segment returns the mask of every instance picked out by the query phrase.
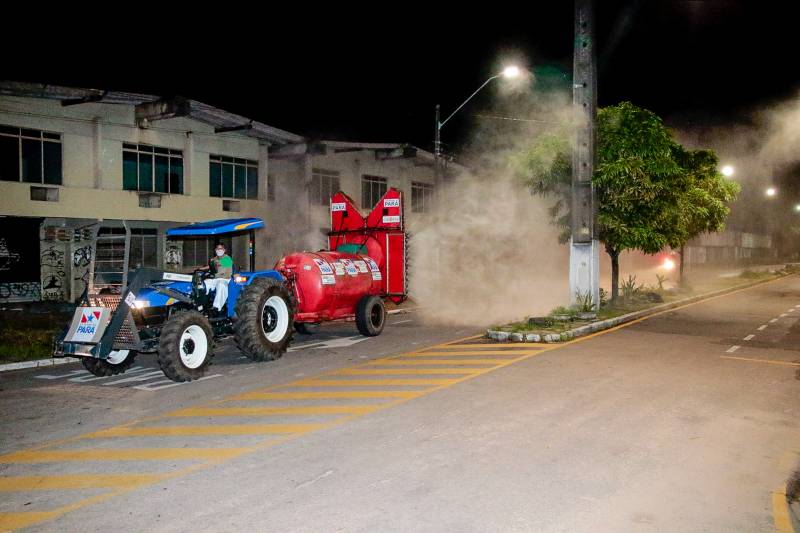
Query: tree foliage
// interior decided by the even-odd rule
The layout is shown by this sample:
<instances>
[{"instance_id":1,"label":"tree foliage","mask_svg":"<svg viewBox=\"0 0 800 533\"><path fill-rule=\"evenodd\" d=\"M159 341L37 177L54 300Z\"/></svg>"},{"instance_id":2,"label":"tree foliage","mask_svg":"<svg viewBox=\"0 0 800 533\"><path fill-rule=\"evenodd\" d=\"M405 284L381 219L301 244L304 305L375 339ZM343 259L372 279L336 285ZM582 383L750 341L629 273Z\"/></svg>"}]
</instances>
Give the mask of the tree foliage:
<instances>
[{"instance_id":1,"label":"tree foliage","mask_svg":"<svg viewBox=\"0 0 800 533\"><path fill-rule=\"evenodd\" d=\"M612 299L616 299L618 291L618 256L624 250L639 250L650 255L668 246L679 247L703 232L720 230L729 212L728 205L738 193L738 186L724 178L717 170L717 158L713 152L706 150L687 150L676 143L659 117L653 113L627 102L599 110L597 120L597 164L592 180L599 199L597 233L612 261ZM568 242L570 234L571 179L572 171L569 131L565 129L538 137L522 155L519 164L526 182L534 194L554 196L556 200L550 211L554 222L561 228L561 242Z\"/></svg>"}]
</instances>

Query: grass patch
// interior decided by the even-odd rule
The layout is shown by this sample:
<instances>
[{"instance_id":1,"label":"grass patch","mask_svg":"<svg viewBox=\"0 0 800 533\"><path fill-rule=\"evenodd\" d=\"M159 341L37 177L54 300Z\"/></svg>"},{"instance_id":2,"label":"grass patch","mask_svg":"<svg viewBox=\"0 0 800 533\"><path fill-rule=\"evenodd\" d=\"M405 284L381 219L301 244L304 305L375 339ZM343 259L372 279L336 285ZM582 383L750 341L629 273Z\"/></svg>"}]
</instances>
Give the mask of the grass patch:
<instances>
[{"instance_id":1,"label":"grass patch","mask_svg":"<svg viewBox=\"0 0 800 533\"><path fill-rule=\"evenodd\" d=\"M0 363L8 363L47 358L52 356L52 348L53 338L66 324L70 320L72 313L56 311L35 312L25 311L0 311Z\"/></svg>"}]
</instances>

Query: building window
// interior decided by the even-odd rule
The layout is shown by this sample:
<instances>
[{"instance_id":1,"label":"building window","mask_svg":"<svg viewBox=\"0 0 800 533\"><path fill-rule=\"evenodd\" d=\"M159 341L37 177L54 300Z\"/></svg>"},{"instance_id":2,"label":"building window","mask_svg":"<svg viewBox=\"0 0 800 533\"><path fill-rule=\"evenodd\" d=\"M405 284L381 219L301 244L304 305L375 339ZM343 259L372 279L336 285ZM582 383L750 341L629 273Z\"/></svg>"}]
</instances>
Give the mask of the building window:
<instances>
[{"instance_id":1,"label":"building window","mask_svg":"<svg viewBox=\"0 0 800 533\"><path fill-rule=\"evenodd\" d=\"M133 270L140 267L158 267L157 246L157 230L153 228L131 228L129 264L129 269Z\"/></svg>"},{"instance_id":2,"label":"building window","mask_svg":"<svg viewBox=\"0 0 800 533\"><path fill-rule=\"evenodd\" d=\"M183 194L183 160L182 151L140 144L133 144L123 143L123 190L174 194Z\"/></svg>"},{"instance_id":3,"label":"building window","mask_svg":"<svg viewBox=\"0 0 800 533\"><path fill-rule=\"evenodd\" d=\"M209 195L213 197L244 199L258 199L258 165L257 161L218 155L210 155L209 180Z\"/></svg>"},{"instance_id":4,"label":"building window","mask_svg":"<svg viewBox=\"0 0 800 533\"><path fill-rule=\"evenodd\" d=\"M387 191L387 178L365 175L362 178L362 207L371 209Z\"/></svg>"},{"instance_id":5,"label":"building window","mask_svg":"<svg viewBox=\"0 0 800 533\"><path fill-rule=\"evenodd\" d=\"M60 134L7 126L0 126L0 180L43 184L62 185L62 143Z\"/></svg>"},{"instance_id":6,"label":"building window","mask_svg":"<svg viewBox=\"0 0 800 533\"><path fill-rule=\"evenodd\" d=\"M340 190L340 172L315 168L312 171L312 179L309 190L309 200L312 205L328 205L332 196Z\"/></svg>"},{"instance_id":7,"label":"building window","mask_svg":"<svg viewBox=\"0 0 800 533\"><path fill-rule=\"evenodd\" d=\"M431 211L433 203L433 185L419 182L412 182L411 193L412 191L412 212L419 213L427 212Z\"/></svg>"},{"instance_id":8,"label":"building window","mask_svg":"<svg viewBox=\"0 0 800 533\"><path fill-rule=\"evenodd\" d=\"M215 237L213 238L192 238L180 239L183 243L183 248L182 265L186 268L195 268L208 265L210 258L215 254L214 249L217 243L220 242L225 245L228 255L232 255L231 238L223 238Z\"/></svg>"}]
</instances>

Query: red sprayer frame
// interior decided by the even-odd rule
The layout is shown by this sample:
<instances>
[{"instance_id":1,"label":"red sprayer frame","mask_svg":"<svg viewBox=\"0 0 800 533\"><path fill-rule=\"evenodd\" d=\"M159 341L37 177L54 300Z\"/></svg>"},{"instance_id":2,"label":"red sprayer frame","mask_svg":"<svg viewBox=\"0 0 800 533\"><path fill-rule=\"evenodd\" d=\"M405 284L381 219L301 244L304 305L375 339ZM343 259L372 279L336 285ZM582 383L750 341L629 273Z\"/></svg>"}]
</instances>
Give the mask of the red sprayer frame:
<instances>
[{"instance_id":1,"label":"red sprayer frame","mask_svg":"<svg viewBox=\"0 0 800 533\"><path fill-rule=\"evenodd\" d=\"M396 303L403 302L407 298L406 255L406 235L404 229L404 214L402 192L394 188L390 188L366 217L362 216L352 199L341 191L332 196L330 205L331 219L331 230L328 235L328 243L330 251L336 251L344 245L357 245L363 248L361 253L370 257L377 263L382 275L382 295Z\"/></svg>"}]
</instances>

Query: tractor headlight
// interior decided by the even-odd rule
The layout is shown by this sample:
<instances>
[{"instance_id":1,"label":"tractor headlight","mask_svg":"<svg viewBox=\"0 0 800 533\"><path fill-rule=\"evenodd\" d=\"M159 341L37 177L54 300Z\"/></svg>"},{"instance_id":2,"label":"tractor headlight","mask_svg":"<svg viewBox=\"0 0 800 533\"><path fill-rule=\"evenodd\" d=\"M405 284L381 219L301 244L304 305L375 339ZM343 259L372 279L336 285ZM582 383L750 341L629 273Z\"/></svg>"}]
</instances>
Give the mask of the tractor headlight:
<instances>
[{"instance_id":1,"label":"tractor headlight","mask_svg":"<svg viewBox=\"0 0 800 533\"><path fill-rule=\"evenodd\" d=\"M138 309L141 309L150 307L150 302L145 300L136 300L134 303L134 307Z\"/></svg>"},{"instance_id":2,"label":"tractor headlight","mask_svg":"<svg viewBox=\"0 0 800 533\"><path fill-rule=\"evenodd\" d=\"M239 275L238 274L234 276L234 282L238 284L242 284L247 282L247 276Z\"/></svg>"}]
</instances>

